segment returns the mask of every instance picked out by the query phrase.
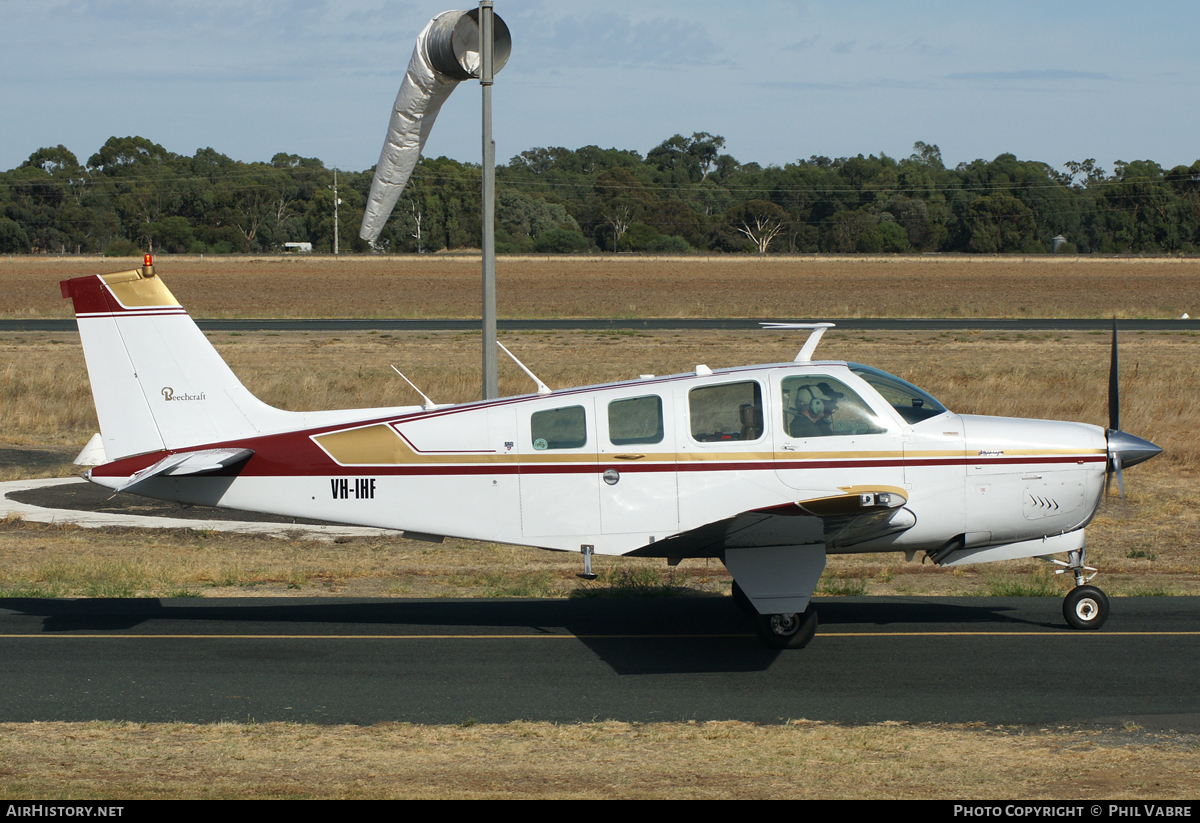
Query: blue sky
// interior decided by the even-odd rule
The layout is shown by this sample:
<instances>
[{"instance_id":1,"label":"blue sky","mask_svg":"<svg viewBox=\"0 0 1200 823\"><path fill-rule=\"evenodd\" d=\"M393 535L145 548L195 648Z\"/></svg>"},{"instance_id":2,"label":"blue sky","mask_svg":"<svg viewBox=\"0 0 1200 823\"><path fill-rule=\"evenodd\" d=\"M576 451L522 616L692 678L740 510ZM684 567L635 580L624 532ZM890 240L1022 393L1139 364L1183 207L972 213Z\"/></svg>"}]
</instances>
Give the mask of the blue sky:
<instances>
[{"instance_id":1,"label":"blue sky","mask_svg":"<svg viewBox=\"0 0 1200 823\"><path fill-rule=\"evenodd\" d=\"M613 0L603 3L495 0L514 37L512 60L497 77L494 95L498 161L535 146L612 146L645 152L673 134L705 131L726 137L726 151L745 163L782 164L812 155L909 154L916 140L938 144L948 165L1007 152L1053 165L1093 157L1109 171L1116 160L1153 159L1168 167L1200 159L1200 19L1193 4L1059 0L866 2ZM471 3L394 0L205 0L0 0L5 46L0 51L0 170L17 166L39 147L63 143L84 161L110 136L141 135L183 155L208 146L242 161L267 160L278 151L319 157L332 167L369 169L378 157L391 107L418 31L439 12ZM454 92L433 131L425 154L479 162L479 84L467 81Z\"/></svg>"}]
</instances>

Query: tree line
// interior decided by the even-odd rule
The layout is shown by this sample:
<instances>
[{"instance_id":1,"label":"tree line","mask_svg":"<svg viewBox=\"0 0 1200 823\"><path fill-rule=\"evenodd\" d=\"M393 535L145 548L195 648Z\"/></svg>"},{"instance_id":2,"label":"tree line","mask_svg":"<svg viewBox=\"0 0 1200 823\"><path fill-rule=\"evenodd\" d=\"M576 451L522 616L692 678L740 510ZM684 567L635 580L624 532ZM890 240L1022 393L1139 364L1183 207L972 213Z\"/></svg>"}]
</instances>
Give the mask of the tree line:
<instances>
[{"instance_id":1,"label":"tree line","mask_svg":"<svg viewBox=\"0 0 1200 823\"><path fill-rule=\"evenodd\" d=\"M643 156L636 151L612 148L532 148L497 168L496 231L498 252L799 253L894 253L919 252L1012 253L1195 253L1200 245L1200 161L1167 170L1151 160L1117 161L1109 172L1091 158L1055 166L1005 155L946 168L937 145L917 142L910 156L811 157L781 166L742 163L726 153L720 135L674 135ZM143 137L112 137L83 164L64 146L37 149L21 166L0 174L0 253L276 253L288 242L311 242L315 251L332 251L335 227L335 172L318 159L278 153L268 162L244 163L205 147L190 157L173 153ZM479 247L481 167L443 157L422 159L375 248L406 254ZM343 253L371 251L357 234L374 169L357 172L337 170L338 246Z\"/></svg>"}]
</instances>

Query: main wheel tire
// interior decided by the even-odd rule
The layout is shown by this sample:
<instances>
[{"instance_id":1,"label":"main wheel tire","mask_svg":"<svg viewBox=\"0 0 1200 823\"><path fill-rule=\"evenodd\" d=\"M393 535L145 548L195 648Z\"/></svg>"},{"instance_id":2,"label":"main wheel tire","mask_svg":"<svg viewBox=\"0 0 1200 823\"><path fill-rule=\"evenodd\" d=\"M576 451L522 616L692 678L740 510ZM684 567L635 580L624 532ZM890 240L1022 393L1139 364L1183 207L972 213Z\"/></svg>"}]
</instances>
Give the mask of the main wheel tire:
<instances>
[{"instance_id":1,"label":"main wheel tire","mask_svg":"<svg viewBox=\"0 0 1200 823\"><path fill-rule=\"evenodd\" d=\"M1097 630L1106 622L1109 612L1109 603L1105 593L1093 586L1085 585L1076 587L1065 598L1063 604L1063 614L1066 621L1072 628L1080 630Z\"/></svg>"},{"instance_id":2,"label":"main wheel tire","mask_svg":"<svg viewBox=\"0 0 1200 823\"><path fill-rule=\"evenodd\" d=\"M742 613L750 617L758 617L759 613L751 601L735 580L732 584L732 597L735 604Z\"/></svg>"},{"instance_id":3,"label":"main wheel tire","mask_svg":"<svg viewBox=\"0 0 1200 823\"><path fill-rule=\"evenodd\" d=\"M815 608L811 604L804 613L774 614L759 615L756 622L758 635L764 644L771 648L780 649L797 649L805 647L815 634L818 622Z\"/></svg>"}]
</instances>

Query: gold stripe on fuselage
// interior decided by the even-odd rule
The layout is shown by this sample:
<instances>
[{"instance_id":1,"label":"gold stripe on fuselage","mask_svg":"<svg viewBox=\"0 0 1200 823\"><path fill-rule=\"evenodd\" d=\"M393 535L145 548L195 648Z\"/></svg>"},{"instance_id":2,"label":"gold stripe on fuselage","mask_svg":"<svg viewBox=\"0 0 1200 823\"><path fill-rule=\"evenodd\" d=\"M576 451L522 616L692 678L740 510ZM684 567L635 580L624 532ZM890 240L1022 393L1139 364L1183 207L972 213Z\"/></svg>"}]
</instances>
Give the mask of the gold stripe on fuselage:
<instances>
[{"instance_id":1,"label":"gold stripe on fuselage","mask_svg":"<svg viewBox=\"0 0 1200 823\"><path fill-rule=\"evenodd\" d=\"M837 487L847 494L856 495L866 493L872 493L883 492L895 494L907 501L910 493L900 487L884 485L851 485Z\"/></svg>"},{"instance_id":2,"label":"gold stripe on fuselage","mask_svg":"<svg viewBox=\"0 0 1200 823\"><path fill-rule=\"evenodd\" d=\"M312 440L336 462L343 466L438 464L512 464L599 463L638 466L683 463L739 463L776 461L784 464L834 460L964 459L963 450L881 451L789 451L667 452L639 454L635 463L629 453L605 454L584 450L567 453L458 452L454 451L418 452L389 424L380 423L362 427L312 436ZM1029 449L1025 450L1006 450L1005 456L1020 457L1056 456L1072 457L1102 454L1102 450Z\"/></svg>"},{"instance_id":3,"label":"gold stripe on fuselage","mask_svg":"<svg viewBox=\"0 0 1200 823\"><path fill-rule=\"evenodd\" d=\"M393 465L426 462L418 457L388 424L377 424L371 426L311 436L312 440L340 465Z\"/></svg>"}]
</instances>

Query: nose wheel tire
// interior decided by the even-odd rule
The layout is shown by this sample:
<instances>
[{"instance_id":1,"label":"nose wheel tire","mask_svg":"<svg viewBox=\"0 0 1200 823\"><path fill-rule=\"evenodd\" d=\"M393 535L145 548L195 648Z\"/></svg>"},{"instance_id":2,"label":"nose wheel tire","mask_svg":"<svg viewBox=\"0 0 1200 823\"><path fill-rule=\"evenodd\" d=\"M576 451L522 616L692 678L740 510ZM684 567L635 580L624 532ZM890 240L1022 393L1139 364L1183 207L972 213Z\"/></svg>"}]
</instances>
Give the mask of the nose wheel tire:
<instances>
[{"instance_id":1,"label":"nose wheel tire","mask_svg":"<svg viewBox=\"0 0 1200 823\"><path fill-rule=\"evenodd\" d=\"M756 619L757 633L764 644L771 648L780 649L802 649L814 636L817 626L817 612L811 605L802 613L772 614L758 615Z\"/></svg>"},{"instance_id":2,"label":"nose wheel tire","mask_svg":"<svg viewBox=\"0 0 1200 823\"><path fill-rule=\"evenodd\" d=\"M1080 630L1097 630L1106 622L1109 612L1109 603L1106 595L1098 588L1088 585L1075 587L1065 598L1063 604L1063 614L1066 621L1072 628Z\"/></svg>"}]
</instances>

